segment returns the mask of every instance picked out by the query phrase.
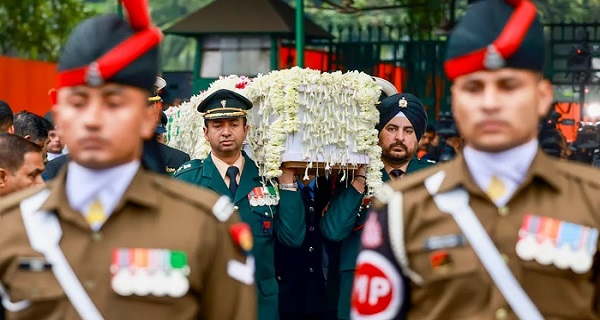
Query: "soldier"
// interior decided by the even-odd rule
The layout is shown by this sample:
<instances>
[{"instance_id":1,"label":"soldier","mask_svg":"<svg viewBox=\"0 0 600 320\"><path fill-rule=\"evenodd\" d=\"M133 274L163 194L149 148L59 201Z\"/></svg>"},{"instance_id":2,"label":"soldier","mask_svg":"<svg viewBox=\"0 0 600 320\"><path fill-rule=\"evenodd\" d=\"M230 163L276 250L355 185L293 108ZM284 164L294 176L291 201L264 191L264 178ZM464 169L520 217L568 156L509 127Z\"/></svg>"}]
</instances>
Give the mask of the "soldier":
<instances>
[{"instance_id":1,"label":"soldier","mask_svg":"<svg viewBox=\"0 0 600 320\"><path fill-rule=\"evenodd\" d=\"M165 163L166 167L166 171L169 175L173 175L177 169L182 165L190 160L190 156L186 153L180 150L171 147L165 144L164 137L165 132L166 134L166 126L168 123L168 119L164 111L160 110L160 120L157 124L153 138L158 142L158 149L161 157Z\"/></svg>"},{"instance_id":2,"label":"soldier","mask_svg":"<svg viewBox=\"0 0 600 320\"><path fill-rule=\"evenodd\" d=\"M269 320L278 319L278 285L275 277L274 254L274 245L276 240L287 246L297 247L302 244L305 234L304 208L300 194L294 181L294 170L283 168L278 189L269 183L264 184L258 173L258 169L254 162L242 149L243 142L246 138L249 128L246 117L247 111L253 105L248 99L230 90L221 89L206 97L197 108L203 114L205 121L204 135L211 146L211 152L205 160L193 160L180 167L175 174L175 178L206 187L233 199L235 209L241 216L242 220L250 224L255 242L253 252L257 260L255 277L258 293L258 305L259 319Z\"/></svg>"},{"instance_id":3,"label":"soldier","mask_svg":"<svg viewBox=\"0 0 600 320\"><path fill-rule=\"evenodd\" d=\"M410 94L395 94L382 100L377 106L380 113L380 120L377 126L379 133L379 144L382 149L382 160L385 166L382 170L382 180L387 182L390 178L403 179L404 175L431 166L432 162L416 158L418 142L425 130L427 119L424 107L418 99ZM322 233L329 241L342 241L341 246L339 270L340 276L340 285L338 303L338 319L349 319L350 313L350 298L356 259L360 244L360 235L367 217L367 212L366 208L370 199L365 199L364 194L366 187L365 167L361 167L356 172L350 186L347 187L345 183L339 183L336 189L336 193L320 223Z\"/></svg>"},{"instance_id":4,"label":"soldier","mask_svg":"<svg viewBox=\"0 0 600 320\"><path fill-rule=\"evenodd\" d=\"M158 46L162 33L151 24L145 1L125 1L131 25L114 15L97 16L82 22L73 32L63 49L59 62L58 100L54 108L54 119L70 150L71 160L54 180L45 187L11 195L0 202L0 279L4 304L11 319L122 319L134 317L148 319L254 319L256 301L253 283L253 257L244 255L253 245L249 227L239 221L229 200L214 193L144 170L140 163L143 141L152 137L156 122L155 110L147 107L158 66Z\"/></svg>"},{"instance_id":5,"label":"soldier","mask_svg":"<svg viewBox=\"0 0 600 320\"><path fill-rule=\"evenodd\" d=\"M458 129L466 143L462 155L449 162L411 176L382 190L379 209L371 213L363 234L353 295L353 311L357 318L416 319L594 319L600 318L598 245L600 174L596 169L551 158L539 150L537 138L538 120L546 114L553 100L552 85L542 77L544 54L544 31L531 1L483 0L471 5L452 33L447 48L446 74L452 81L452 109Z\"/></svg>"}]
</instances>

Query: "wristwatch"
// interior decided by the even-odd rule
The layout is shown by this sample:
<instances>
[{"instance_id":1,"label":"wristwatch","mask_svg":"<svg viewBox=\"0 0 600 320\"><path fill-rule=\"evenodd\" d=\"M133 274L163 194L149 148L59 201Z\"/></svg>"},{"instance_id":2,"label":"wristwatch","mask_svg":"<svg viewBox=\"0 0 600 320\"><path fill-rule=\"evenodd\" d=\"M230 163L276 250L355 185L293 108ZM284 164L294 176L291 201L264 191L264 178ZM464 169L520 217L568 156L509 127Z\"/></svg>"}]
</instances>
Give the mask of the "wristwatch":
<instances>
[{"instance_id":1,"label":"wristwatch","mask_svg":"<svg viewBox=\"0 0 600 320\"><path fill-rule=\"evenodd\" d=\"M297 191L297 184L295 181L294 183L286 184L279 184L279 188L280 190Z\"/></svg>"}]
</instances>

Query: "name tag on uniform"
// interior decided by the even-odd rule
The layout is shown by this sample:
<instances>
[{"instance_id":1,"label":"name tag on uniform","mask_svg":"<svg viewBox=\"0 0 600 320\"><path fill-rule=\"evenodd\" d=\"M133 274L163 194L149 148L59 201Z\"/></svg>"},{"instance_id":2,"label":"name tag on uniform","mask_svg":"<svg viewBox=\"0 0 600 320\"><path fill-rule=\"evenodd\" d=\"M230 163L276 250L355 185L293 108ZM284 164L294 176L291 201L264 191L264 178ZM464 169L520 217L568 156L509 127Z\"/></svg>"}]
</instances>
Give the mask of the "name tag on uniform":
<instances>
[{"instance_id":1,"label":"name tag on uniform","mask_svg":"<svg viewBox=\"0 0 600 320\"><path fill-rule=\"evenodd\" d=\"M433 251L441 249L450 248L456 247L464 245L466 241L465 237L461 234L448 234L450 235L433 236L426 239L424 245L425 249L429 251Z\"/></svg>"},{"instance_id":2,"label":"name tag on uniform","mask_svg":"<svg viewBox=\"0 0 600 320\"><path fill-rule=\"evenodd\" d=\"M26 257L18 259L18 269L23 270L34 272L43 272L41 271L51 270L52 264L48 262L45 258L31 257Z\"/></svg>"},{"instance_id":3,"label":"name tag on uniform","mask_svg":"<svg viewBox=\"0 0 600 320\"><path fill-rule=\"evenodd\" d=\"M268 186L266 187L256 187L247 195L251 206L263 206L267 205L271 206L279 204L279 194L277 190L272 186Z\"/></svg>"},{"instance_id":4,"label":"name tag on uniform","mask_svg":"<svg viewBox=\"0 0 600 320\"><path fill-rule=\"evenodd\" d=\"M113 250L113 254L112 263L110 269L112 275L111 286L116 293L123 296L135 295L140 296L152 295L157 296L166 296L177 298L184 296L188 291L190 287L188 277L190 273L190 268L187 262L187 254L182 251L163 249L131 248L119 248Z\"/></svg>"},{"instance_id":5,"label":"name tag on uniform","mask_svg":"<svg viewBox=\"0 0 600 320\"><path fill-rule=\"evenodd\" d=\"M594 228L589 227L556 219L532 215L526 215L524 219L518 235L519 239L516 246L516 253L522 259L528 261L534 260L543 265L553 265L560 269L570 269L574 272L580 274L589 271L593 263L593 259L596 252L598 237L598 230Z\"/></svg>"}]
</instances>

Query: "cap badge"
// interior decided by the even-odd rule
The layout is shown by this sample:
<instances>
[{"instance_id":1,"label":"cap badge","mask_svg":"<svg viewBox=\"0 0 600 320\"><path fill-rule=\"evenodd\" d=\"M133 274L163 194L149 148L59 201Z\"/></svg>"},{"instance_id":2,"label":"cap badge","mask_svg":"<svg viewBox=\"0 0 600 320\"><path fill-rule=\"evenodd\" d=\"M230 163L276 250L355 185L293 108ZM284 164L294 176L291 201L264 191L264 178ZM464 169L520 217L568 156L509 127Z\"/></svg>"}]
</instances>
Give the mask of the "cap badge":
<instances>
[{"instance_id":1,"label":"cap badge","mask_svg":"<svg viewBox=\"0 0 600 320\"><path fill-rule=\"evenodd\" d=\"M404 98L403 96L399 102L399 107L402 108L406 108L408 107L408 103L406 99L405 100L405 96Z\"/></svg>"},{"instance_id":2,"label":"cap badge","mask_svg":"<svg viewBox=\"0 0 600 320\"><path fill-rule=\"evenodd\" d=\"M493 44L490 44L487 48L485 54L483 63L486 69L491 70L493 70L501 68L505 66L505 60Z\"/></svg>"},{"instance_id":3,"label":"cap badge","mask_svg":"<svg viewBox=\"0 0 600 320\"><path fill-rule=\"evenodd\" d=\"M224 109L226 106L226 100L221 100L221 104Z\"/></svg>"},{"instance_id":4,"label":"cap badge","mask_svg":"<svg viewBox=\"0 0 600 320\"><path fill-rule=\"evenodd\" d=\"M99 66L97 62L92 62L88 67L86 71L86 83L91 86L96 87L101 86L104 82L104 80L101 73L99 69Z\"/></svg>"}]
</instances>

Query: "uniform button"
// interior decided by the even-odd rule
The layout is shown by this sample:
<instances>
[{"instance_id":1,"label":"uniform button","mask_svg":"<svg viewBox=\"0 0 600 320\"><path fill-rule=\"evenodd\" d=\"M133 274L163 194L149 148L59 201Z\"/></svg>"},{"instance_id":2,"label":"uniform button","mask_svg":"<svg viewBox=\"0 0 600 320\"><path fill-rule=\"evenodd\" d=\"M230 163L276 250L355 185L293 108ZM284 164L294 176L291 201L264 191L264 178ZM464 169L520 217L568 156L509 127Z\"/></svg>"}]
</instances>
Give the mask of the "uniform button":
<instances>
[{"instance_id":1,"label":"uniform button","mask_svg":"<svg viewBox=\"0 0 600 320\"><path fill-rule=\"evenodd\" d=\"M314 212L314 207L311 206L310 208L309 206L309 210L311 213Z\"/></svg>"},{"instance_id":2,"label":"uniform button","mask_svg":"<svg viewBox=\"0 0 600 320\"><path fill-rule=\"evenodd\" d=\"M314 270L311 266L311 268L309 268L309 272L312 273L314 272Z\"/></svg>"},{"instance_id":3,"label":"uniform button","mask_svg":"<svg viewBox=\"0 0 600 320\"><path fill-rule=\"evenodd\" d=\"M277 276L276 279L279 281L281 281L281 276Z\"/></svg>"},{"instance_id":4,"label":"uniform button","mask_svg":"<svg viewBox=\"0 0 600 320\"><path fill-rule=\"evenodd\" d=\"M238 211L239 209L239 207L238 206L234 206L234 211Z\"/></svg>"},{"instance_id":5,"label":"uniform button","mask_svg":"<svg viewBox=\"0 0 600 320\"><path fill-rule=\"evenodd\" d=\"M499 215L503 216L503 217L508 215L510 210L509 211L509 207L505 206L498 208L498 211Z\"/></svg>"},{"instance_id":6,"label":"uniform button","mask_svg":"<svg viewBox=\"0 0 600 320\"><path fill-rule=\"evenodd\" d=\"M92 235L92 237L93 241L98 242L102 240L103 238L103 237L102 233L98 232L94 232Z\"/></svg>"},{"instance_id":7,"label":"uniform button","mask_svg":"<svg viewBox=\"0 0 600 320\"><path fill-rule=\"evenodd\" d=\"M504 308L499 308L495 313L495 318L498 320L503 320L507 318L508 314L507 310Z\"/></svg>"},{"instance_id":8,"label":"uniform button","mask_svg":"<svg viewBox=\"0 0 600 320\"><path fill-rule=\"evenodd\" d=\"M315 230L314 226L310 226L309 229L309 231L313 232Z\"/></svg>"},{"instance_id":9,"label":"uniform button","mask_svg":"<svg viewBox=\"0 0 600 320\"><path fill-rule=\"evenodd\" d=\"M314 252L314 247L310 246L312 247L309 247L308 251L310 252Z\"/></svg>"},{"instance_id":10,"label":"uniform button","mask_svg":"<svg viewBox=\"0 0 600 320\"><path fill-rule=\"evenodd\" d=\"M508 263L509 261L509 257L505 254L501 254L501 256L505 263Z\"/></svg>"},{"instance_id":11,"label":"uniform button","mask_svg":"<svg viewBox=\"0 0 600 320\"><path fill-rule=\"evenodd\" d=\"M88 289L92 290L96 288L96 282L92 280L88 280L84 282L84 286Z\"/></svg>"}]
</instances>

